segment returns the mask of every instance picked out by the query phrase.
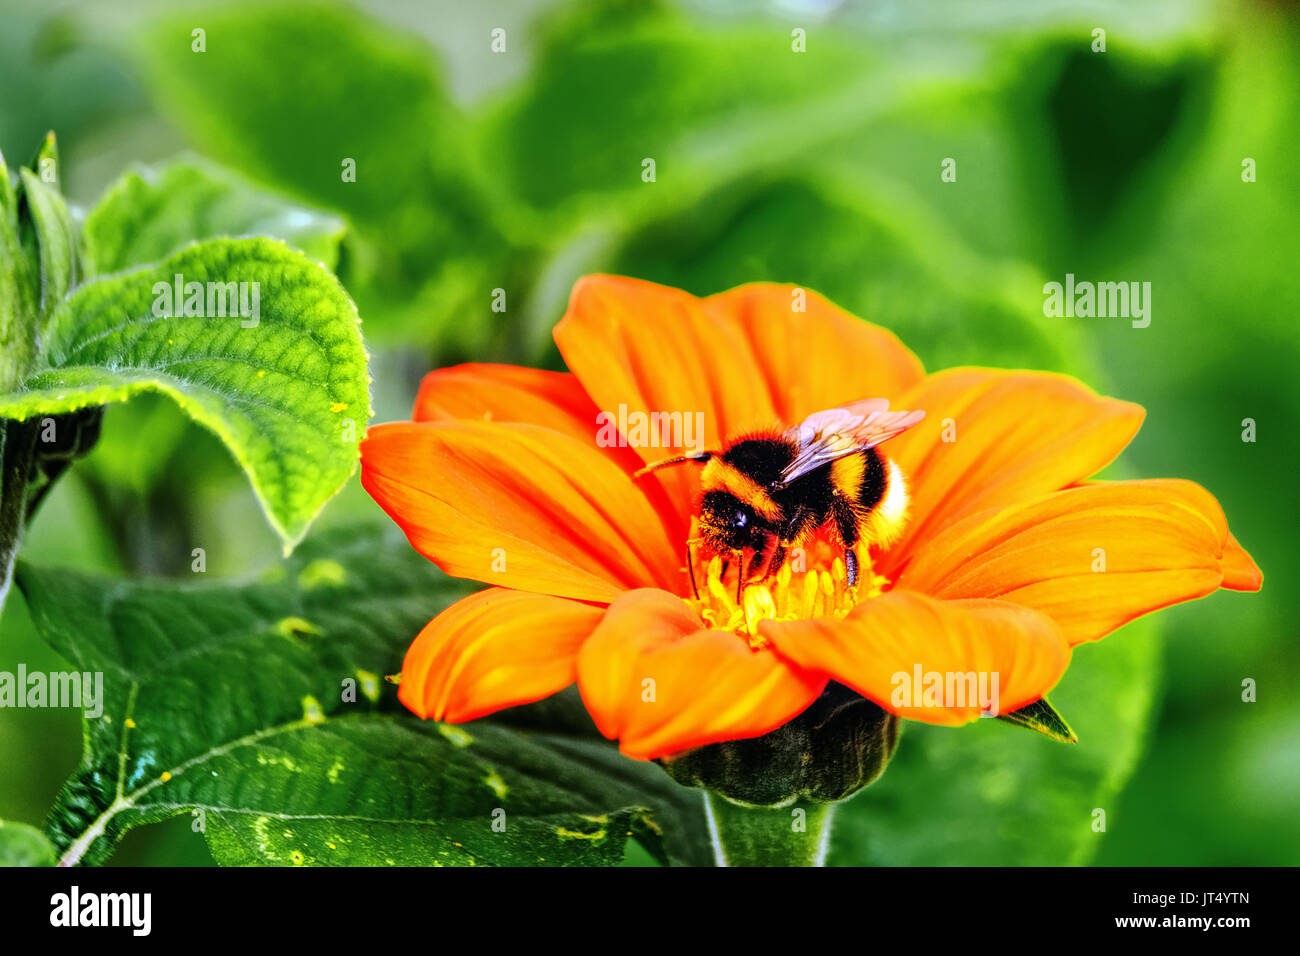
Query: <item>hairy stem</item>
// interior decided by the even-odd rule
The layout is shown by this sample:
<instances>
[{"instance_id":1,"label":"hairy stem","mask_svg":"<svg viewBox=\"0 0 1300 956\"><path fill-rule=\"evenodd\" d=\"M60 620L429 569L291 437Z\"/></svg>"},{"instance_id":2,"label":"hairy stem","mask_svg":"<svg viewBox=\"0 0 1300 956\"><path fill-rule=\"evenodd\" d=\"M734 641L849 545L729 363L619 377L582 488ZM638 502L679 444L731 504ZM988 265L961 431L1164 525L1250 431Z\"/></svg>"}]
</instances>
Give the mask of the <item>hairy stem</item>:
<instances>
[{"instance_id":1,"label":"hairy stem","mask_svg":"<svg viewBox=\"0 0 1300 956\"><path fill-rule=\"evenodd\" d=\"M778 808L740 806L706 790L706 810L717 866L824 866L828 847L833 803L798 802Z\"/></svg>"}]
</instances>

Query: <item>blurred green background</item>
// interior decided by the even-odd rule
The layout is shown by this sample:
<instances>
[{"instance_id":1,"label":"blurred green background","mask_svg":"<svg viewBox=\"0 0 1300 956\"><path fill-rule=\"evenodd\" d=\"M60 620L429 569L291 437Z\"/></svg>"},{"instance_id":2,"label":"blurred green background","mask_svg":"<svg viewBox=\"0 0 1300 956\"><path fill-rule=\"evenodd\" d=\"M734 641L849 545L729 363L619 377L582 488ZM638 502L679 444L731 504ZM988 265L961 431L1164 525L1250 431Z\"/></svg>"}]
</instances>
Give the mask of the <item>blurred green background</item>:
<instances>
[{"instance_id":1,"label":"blurred green background","mask_svg":"<svg viewBox=\"0 0 1300 956\"><path fill-rule=\"evenodd\" d=\"M1118 475L1190 477L1212 490L1267 577L1261 595L1218 594L1081 649L1054 700L1074 725L1106 796L1107 833L1093 834L1082 816L1077 847L988 860L1145 865L1300 863L1300 666L1295 435L1300 427L1300 184L1300 12L1293 4L1253 2L779 2L370 2L355 4L0 3L0 146L12 166L29 157L48 128L58 132L68 198L85 209L125 167L195 151L299 202L340 213L350 225L338 272L360 307L373 367L377 421L406 417L422 372L468 358L559 366L549 335L576 277L595 270L634 274L706 294L754 279L800 283L897 332L932 369L959 364L1061 369L1149 411ZM246 574L274 560L279 549L243 478L218 442L159 399L109 409L101 445L56 488L25 542L29 560L131 574L182 575L201 541L211 574ZM874 840L870 809L905 802L931 821L936 848L909 858L937 863L971 836L943 829L965 759L1007 728L978 725L963 738L935 728L908 729L896 766L860 800L867 810L837 829L836 841ZM74 712L0 710L0 818L39 823L79 756L80 732ZM1076 278L1152 283L1152 324L1136 330L1124 319L1044 317L1042 284ZM184 819L129 835L114 863L210 863ZM0 620L0 670L60 668L15 594ZM320 521L385 520L354 479ZM1054 812L1032 785L1010 796L1025 814ZM1241 702L1242 679L1258 681L1258 702ZM357 182L341 182L341 159L356 159ZM191 52L192 29L206 30L206 52ZM495 288L507 290L507 312L490 309ZM1243 159L1256 161L1257 182L1242 182ZM944 159L956 160L956 182L940 180ZM1257 422L1257 441L1241 441L1245 418ZM1011 824L1000 840L1033 844ZM643 159L655 159L655 182L642 181ZM1093 52L1095 28L1105 29L1106 52Z\"/></svg>"}]
</instances>

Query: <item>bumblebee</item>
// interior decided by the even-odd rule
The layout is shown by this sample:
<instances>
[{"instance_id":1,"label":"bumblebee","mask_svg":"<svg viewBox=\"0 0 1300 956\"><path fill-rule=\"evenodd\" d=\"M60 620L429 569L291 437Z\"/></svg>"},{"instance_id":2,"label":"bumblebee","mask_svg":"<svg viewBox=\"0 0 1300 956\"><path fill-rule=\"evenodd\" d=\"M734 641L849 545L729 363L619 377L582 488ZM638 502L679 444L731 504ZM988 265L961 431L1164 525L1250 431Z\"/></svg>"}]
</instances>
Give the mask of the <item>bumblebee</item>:
<instances>
[{"instance_id":1,"label":"bumblebee","mask_svg":"<svg viewBox=\"0 0 1300 956\"><path fill-rule=\"evenodd\" d=\"M716 552L739 560L738 597L745 583L763 580L780 569L791 550L809 541L822 528L829 525L843 552L849 587L857 583L859 564L855 548L861 543L886 546L900 535L908 506L903 473L876 447L922 421L925 411L890 411L887 399L868 399L813 414L793 428L754 431L731 441L722 450L698 452L650 464L636 473L637 477L663 467L687 463L703 464L697 523L702 540ZM749 569L744 568L745 553L753 554Z\"/></svg>"}]
</instances>

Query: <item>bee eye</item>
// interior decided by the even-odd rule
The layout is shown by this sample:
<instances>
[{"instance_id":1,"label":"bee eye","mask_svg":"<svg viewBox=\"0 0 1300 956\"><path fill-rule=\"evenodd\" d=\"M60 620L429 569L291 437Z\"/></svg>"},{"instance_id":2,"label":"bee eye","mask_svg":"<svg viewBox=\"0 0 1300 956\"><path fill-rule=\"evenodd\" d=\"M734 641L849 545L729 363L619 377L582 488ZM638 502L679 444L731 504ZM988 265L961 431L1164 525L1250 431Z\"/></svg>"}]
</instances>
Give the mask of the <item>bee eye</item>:
<instances>
[{"instance_id":1,"label":"bee eye","mask_svg":"<svg viewBox=\"0 0 1300 956\"><path fill-rule=\"evenodd\" d=\"M732 527L738 529L745 528L749 522L749 517L746 511L742 510L737 510L733 516L731 523Z\"/></svg>"}]
</instances>

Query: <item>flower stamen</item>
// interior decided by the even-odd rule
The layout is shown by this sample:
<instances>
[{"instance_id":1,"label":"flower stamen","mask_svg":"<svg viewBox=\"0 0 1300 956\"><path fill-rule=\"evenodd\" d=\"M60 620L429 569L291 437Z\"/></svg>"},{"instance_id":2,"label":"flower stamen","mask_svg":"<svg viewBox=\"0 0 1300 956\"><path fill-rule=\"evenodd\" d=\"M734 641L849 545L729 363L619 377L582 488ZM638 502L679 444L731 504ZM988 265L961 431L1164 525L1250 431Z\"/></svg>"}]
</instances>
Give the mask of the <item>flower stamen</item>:
<instances>
[{"instance_id":1,"label":"flower stamen","mask_svg":"<svg viewBox=\"0 0 1300 956\"><path fill-rule=\"evenodd\" d=\"M750 647L756 650L768 647L768 641L758 633L758 624L764 620L786 621L819 618L842 619L860 602L880 595L889 584L887 579L873 572L869 555L864 552L859 558L859 578L854 586L848 584L846 564L841 556L818 562L804 571L788 560L764 579L751 581L738 588L736 577L741 572L741 561L724 562L716 553L701 563L697 550L699 542L693 541L687 546L691 548L691 566L704 569L703 580L697 582L698 596L682 598L699 615L702 622L711 629L729 630L746 640ZM809 559L801 554L799 564Z\"/></svg>"}]
</instances>

